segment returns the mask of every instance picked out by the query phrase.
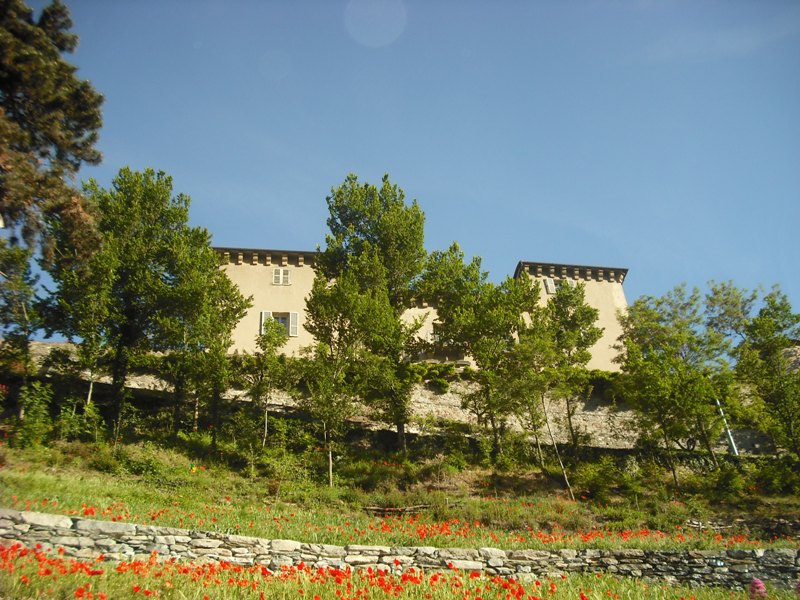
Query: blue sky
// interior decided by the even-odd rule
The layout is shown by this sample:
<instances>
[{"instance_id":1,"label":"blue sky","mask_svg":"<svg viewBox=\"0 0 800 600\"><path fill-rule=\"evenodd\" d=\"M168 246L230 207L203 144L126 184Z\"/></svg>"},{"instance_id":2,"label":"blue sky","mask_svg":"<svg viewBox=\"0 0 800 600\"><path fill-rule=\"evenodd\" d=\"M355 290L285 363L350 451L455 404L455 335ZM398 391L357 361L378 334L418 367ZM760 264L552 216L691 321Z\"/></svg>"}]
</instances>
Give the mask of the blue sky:
<instances>
[{"instance_id":1,"label":"blue sky","mask_svg":"<svg viewBox=\"0 0 800 600\"><path fill-rule=\"evenodd\" d=\"M426 247L435 251L457 240L468 255L479 255L494 281L512 273L519 259L630 268L625 287L629 302L643 294L660 295L681 282L702 287L709 279L732 280L744 288L779 283L800 311L800 247L796 235L800 221L800 2L638 0L613 2L376 0L282 1L66 0L82 42L71 60L106 98L100 143L104 164L80 172L107 186L121 166L162 169L174 177L175 190L192 196L191 223L210 229L215 245L310 250L325 241L326 195L350 173L377 184L384 172L426 211Z\"/></svg>"}]
</instances>

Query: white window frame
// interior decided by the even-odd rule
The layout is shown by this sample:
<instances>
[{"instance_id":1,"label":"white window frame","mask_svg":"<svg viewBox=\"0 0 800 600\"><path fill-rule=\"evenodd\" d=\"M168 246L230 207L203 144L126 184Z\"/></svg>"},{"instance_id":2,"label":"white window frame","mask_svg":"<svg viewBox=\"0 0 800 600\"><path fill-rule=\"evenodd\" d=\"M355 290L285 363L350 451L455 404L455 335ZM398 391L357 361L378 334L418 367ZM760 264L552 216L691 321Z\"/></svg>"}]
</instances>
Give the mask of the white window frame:
<instances>
[{"instance_id":1,"label":"white window frame","mask_svg":"<svg viewBox=\"0 0 800 600\"><path fill-rule=\"evenodd\" d=\"M286 268L278 267L273 268L273 285L291 285L290 274L290 269Z\"/></svg>"},{"instance_id":2,"label":"white window frame","mask_svg":"<svg viewBox=\"0 0 800 600\"><path fill-rule=\"evenodd\" d=\"M556 290L556 286L553 278L549 277L543 277L543 285L546 293L550 295L555 294Z\"/></svg>"},{"instance_id":3,"label":"white window frame","mask_svg":"<svg viewBox=\"0 0 800 600\"><path fill-rule=\"evenodd\" d=\"M289 337L299 337L299 312L284 312L262 311L260 313L259 328L260 335L264 333L264 325L268 319L278 320L278 314L282 317L287 316L288 320L286 324L287 333Z\"/></svg>"}]
</instances>

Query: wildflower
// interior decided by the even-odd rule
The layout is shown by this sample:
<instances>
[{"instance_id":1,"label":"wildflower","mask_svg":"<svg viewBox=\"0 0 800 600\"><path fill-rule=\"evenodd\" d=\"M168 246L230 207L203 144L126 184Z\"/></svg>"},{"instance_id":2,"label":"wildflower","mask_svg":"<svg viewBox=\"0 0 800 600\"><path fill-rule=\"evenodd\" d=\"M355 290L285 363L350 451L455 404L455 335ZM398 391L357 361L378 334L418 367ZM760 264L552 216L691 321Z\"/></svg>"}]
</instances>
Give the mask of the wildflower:
<instances>
[{"instance_id":1,"label":"wildflower","mask_svg":"<svg viewBox=\"0 0 800 600\"><path fill-rule=\"evenodd\" d=\"M757 578L754 578L751 582L749 589L749 596L750 600L754 600L758 598L767 598L767 594L764 582Z\"/></svg>"}]
</instances>

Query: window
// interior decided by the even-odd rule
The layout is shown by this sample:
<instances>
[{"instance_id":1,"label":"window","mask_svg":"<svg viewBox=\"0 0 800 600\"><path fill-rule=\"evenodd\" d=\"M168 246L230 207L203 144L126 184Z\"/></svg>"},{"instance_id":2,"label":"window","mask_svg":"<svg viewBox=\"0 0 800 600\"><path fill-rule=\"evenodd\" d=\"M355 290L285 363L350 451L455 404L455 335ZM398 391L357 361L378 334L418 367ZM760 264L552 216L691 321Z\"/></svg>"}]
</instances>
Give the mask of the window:
<instances>
[{"instance_id":1,"label":"window","mask_svg":"<svg viewBox=\"0 0 800 600\"><path fill-rule=\"evenodd\" d=\"M295 312L281 312L261 311L260 315L259 332L264 333L264 324L270 319L271 319L281 324L285 328L286 332L289 337L298 337L298 331L299 313Z\"/></svg>"},{"instance_id":2,"label":"window","mask_svg":"<svg viewBox=\"0 0 800 600\"><path fill-rule=\"evenodd\" d=\"M557 281L556 284L556 288L566 285L572 288L573 288L577 287L577 283L574 279L568 278L566 279L562 279Z\"/></svg>"},{"instance_id":3,"label":"window","mask_svg":"<svg viewBox=\"0 0 800 600\"><path fill-rule=\"evenodd\" d=\"M273 285L290 285L290 270L287 268L274 268L273 275Z\"/></svg>"},{"instance_id":4,"label":"window","mask_svg":"<svg viewBox=\"0 0 800 600\"><path fill-rule=\"evenodd\" d=\"M546 277L543 279L545 292L548 294L553 294L556 292L556 288L555 283L553 279L549 277Z\"/></svg>"}]
</instances>

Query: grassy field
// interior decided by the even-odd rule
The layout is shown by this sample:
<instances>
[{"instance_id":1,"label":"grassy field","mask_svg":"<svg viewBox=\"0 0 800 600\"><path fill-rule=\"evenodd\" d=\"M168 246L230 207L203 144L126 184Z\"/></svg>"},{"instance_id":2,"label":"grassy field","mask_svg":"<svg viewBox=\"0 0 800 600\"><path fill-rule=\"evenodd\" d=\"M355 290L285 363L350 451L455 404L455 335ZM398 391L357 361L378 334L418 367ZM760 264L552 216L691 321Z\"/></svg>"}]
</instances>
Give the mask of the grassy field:
<instances>
[{"instance_id":1,"label":"grassy field","mask_svg":"<svg viewBox=\"0 0 800 600\"><path fill-rule=\"evenodd\" d=\"M231 471L225 462L197 463L181 452L146 444L119 447L115 453L107 447L72 444L34 450L4 449L4 465L0 470L0 506L109 520L122 521L341 545L350 543L385 545L434 545L444 547L494 547L506 549L589 548L704 549L797 546L797 541L788 538L754 539L742 531L730 530L723 532L685 527L687 519L708 515L707 509L675 500L660 503L656 509L640 510L621 504L600 504L588 501L573 502L551 492L525 495L501 494L487 490L484 482L458 491L363 492L346 486L331 488L294 480L285 482L280 492L261 478L244 476ZM381 517L364 510L364 506L403 506L426 504L420 513ZM782 514L797 509L789 503L779 508ZM375 469L403 468L381 463Z\"/></svg>"},{"instance_id":2,"label":"grassy field","mask_svg":"<svg viewBox=\"0 0 800 600\"><path fill-rule=\"evenodd\" d=\"M117 446L71 443L25 451L0 446L0 506L100 519L162 525L331 544L432 545L445 547L580 548L708 549L797 546L796 539L756 539L731 529L723 533L685 527L687 519L713 517L708 506L692 501L661 501L644 497L633 502L570 501L540 480L542 489L537 492L535 474L496 473L479 469L428 473L425 486L389 487L345 484L329 489L299 475L288 456L284 472L265 477L248 465L232 470L230 460L219 453L198 460L198 453L145 443ZM401 576L375 572L317 571L304 566L273 574L260 567L239 567L223 563L200 564L151 561L115 565L96 560L87 562L5 546L0 557L0 598L136 598L143 596L183 599L274 598L343 599L396 597L409 599L482 598L611 598L696 599L747 598L747 593L716 589L690 589L610 576L574 576L521 582L454 571L438 574L407 572ZM361 458L347 467L363 481L397 481L410 478L408 465L383 457ZM427 505L419 514L380 517L363 509L368 506L405 506L415 504ZM797 499L772 500L767 509L785 515L797 510ZM770 590L770 598L796 598L792 593Z\"/></svg>"}]
</instances>

